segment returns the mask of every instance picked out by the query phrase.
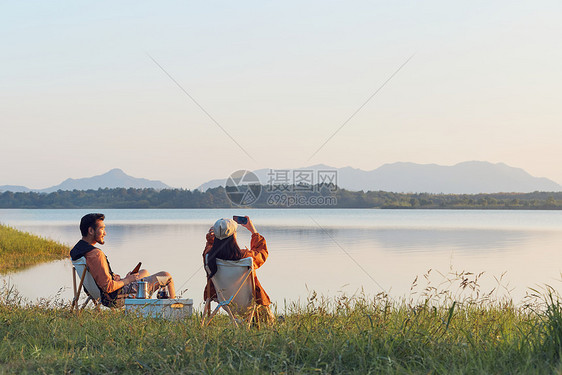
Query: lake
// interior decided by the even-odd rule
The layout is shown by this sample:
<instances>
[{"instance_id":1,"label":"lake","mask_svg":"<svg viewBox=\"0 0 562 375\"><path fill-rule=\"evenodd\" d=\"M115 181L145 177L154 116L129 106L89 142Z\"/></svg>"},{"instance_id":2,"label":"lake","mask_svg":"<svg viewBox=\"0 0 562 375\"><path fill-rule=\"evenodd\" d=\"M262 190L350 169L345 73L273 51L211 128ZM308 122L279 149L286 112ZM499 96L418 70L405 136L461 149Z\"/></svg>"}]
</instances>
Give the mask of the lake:
<instances>
[{"instance_id":1,"label":"lake","mask_svg":"<svg viewBox=\"0 0 562 375\"><path fill-rule=\"evenodd\" d=\"M425 285L424 274L431 269L429 279L434 287L445 280L439 273L467 271L476 273L485 272L479 281L484 292L498 286L498 279L502 278L496 293L509 296L517 302L521 300L529 288L548 284L557 289L561 288L562 240L562 213L556 211L405 210L333 209L221 209L121 210L105 210L107 235L105 245L99 246L107 255L115 272L124 275L140 261L151 272L166 270L173 275L179 293L194 300L194 305L200 308L205 280L201 255L205 242L205 234L217 218L247 215L251 217L257 229L267 240L269 255L267 262L257 272L260 282L278 307L296 301L304 302L312 291L329 297L345 293L349 295L362 291L368 295L386 292L396 299L410 295L412 283L418 275L420 281L414 290L419 292ZM81 217L89 210L35 210L1 209L0 222L73 246L80 238L78 225ZM58 297L71 300L72 294L71 264L68 259L41 265L2 277L29 300ZM239 227L239 245L249 246L250 236L246 229Z\"/></svg>"}]
</instances>

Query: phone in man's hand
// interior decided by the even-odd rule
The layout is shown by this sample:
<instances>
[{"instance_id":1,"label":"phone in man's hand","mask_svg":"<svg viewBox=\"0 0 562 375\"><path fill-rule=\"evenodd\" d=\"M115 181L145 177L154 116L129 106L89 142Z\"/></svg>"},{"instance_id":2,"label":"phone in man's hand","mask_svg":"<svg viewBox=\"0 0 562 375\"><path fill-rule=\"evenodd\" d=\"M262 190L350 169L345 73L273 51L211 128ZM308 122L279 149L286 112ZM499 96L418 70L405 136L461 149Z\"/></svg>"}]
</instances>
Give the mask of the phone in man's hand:
<instances>
[{"instance_id":1,"label":"phone in man's hand","mask_svg":"<svg viewBox=\"0 0 562 375\"><path fill-rule=\"evenodd\" d=\"M134 274L139 272L142 262L139 262L131 272L131 274Z\"/></svg>"},{"instance_id":2,"label":"phone in man's hand","mask_svg":"<svg viewBox=\"0 0 562 375\"><path fill-rule=\"evenodd\" d=\"M243 224L241 225L247 224L248 220L245 216L235 216L237 215L233 216L233 220L239 224Z\"/></svg>"}]
</instances>

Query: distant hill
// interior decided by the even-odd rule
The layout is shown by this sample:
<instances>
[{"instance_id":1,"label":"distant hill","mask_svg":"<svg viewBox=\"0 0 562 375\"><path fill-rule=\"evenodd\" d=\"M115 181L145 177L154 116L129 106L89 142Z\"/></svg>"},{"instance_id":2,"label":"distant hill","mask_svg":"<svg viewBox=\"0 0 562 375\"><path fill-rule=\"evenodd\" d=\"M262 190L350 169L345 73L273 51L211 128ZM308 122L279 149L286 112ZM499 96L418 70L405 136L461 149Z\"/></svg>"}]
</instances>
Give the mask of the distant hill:
<instances>
[{"instance_id":1,"label":"distant hill","mask_svg":"<svg viewBox=\"0 0 562 375\"><path fill-rule=\"evenodd\" d=\"M366 171L350 167L336 168L321 164L298 169L315 171L328 170L337 170L337 186L352 191L387 191L401 193L467 194L513 192L525 193L537 191L562 191L562 186L547 178L533 176L522 169L509 166L503 163L492 163L481 161L469 161L450 166L443 166L435 164L396 163L386 164L374 170ZM137 178L128 175L120 169L113 169L104 174L86 178L74 179L70 178L55 186L44 189L30 189L24 186L8 185L0 186L0 191L49 193L61 190L83 190L103 188L153 188L159 190L171 187L160 181ZM271 169L261 169L254 172L264 186L277 181L270 176ZM200 191L225 185L226 179L215 179L198 186Z\"/></svg>"},{"instance_id":2,"label":"distant hill","mask_svg":"<svg viewBox=\"0 0 562 375\"><path fill-rule=\"evenodd\" d=\"M549 179L541 177L534 177L522 169L511 167L503 163L491 163L483 161L469 161L450 166L443 166L435 164L398 163L386 164L372 171L366 171L350 167L340 168L335 168L324 165L317 165L298 169L307 170L337 170L338 187L353 191L376 191L380 190L403 193L468 194L508 192L562 191L562 186ZM202 191L219 186L224 186L226 179L216 179L203 184L198 189ZM262 169L254 171L264 186L270 182L270 169Z\"/></svg>"},{"instance_id":3,"label":"distant hill","mask_svg":"<svg viewBox=\"0 0 562 375\"><path fill-rule=\"evenodd\" d=\"M163 189L171 187L160 181L154 180L150 180L143 178L136 178L128 175L120 169L113 169L103 174L86 178L75 179L69 178L64 181L60 184L55 186L43 189L32 189L22 186L5 185L0 187L0 191L25 192L33 191L35 192L48 193L60 190L83 190L103 188L146 188Z\"/></svg>"},{"instance_id":4,"label":"distant hill","mask_svg":"<svg viewBox=\"0 0 562 375\"><path fill-rule=\"evenodd\" d=\"M6 191L17 192L28 192L32 191L32 190L24 186L14 185L4 185L0 186L0 192Z\"/></svg>"}]
</instances>

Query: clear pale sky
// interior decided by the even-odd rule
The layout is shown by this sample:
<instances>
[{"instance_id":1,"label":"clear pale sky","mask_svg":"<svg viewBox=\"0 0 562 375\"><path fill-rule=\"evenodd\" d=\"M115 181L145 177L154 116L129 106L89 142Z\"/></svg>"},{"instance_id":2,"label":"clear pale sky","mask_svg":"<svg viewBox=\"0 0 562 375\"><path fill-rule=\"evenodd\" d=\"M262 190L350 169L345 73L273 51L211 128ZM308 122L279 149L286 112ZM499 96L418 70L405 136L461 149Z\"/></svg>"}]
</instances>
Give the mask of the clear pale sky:
<instances>
[{"instance_id":1,"label":"clear pale sky","mask_svg":"<svg viewBox=\"0 0 562 375\"><path fill-rule=\"evenodd\" d=\"M168 2L142 1L1 1L0 6L0 125L0 183L42 188L57 184L67 178L89 177L119 167L132 176L161 180L175 187L193 188L209 179L225 177L237 169L296 168L322 163L337 167L348 166L368 170L396 161L450 165L469 160L501 162L562 183L562 103L562 3L558 1L520 2L508 1L256 1ZM413 54L413 58L311 159L311 155ZM152 56L253 158L248 157L148 56Z\"/></svg>"}]
</instances>

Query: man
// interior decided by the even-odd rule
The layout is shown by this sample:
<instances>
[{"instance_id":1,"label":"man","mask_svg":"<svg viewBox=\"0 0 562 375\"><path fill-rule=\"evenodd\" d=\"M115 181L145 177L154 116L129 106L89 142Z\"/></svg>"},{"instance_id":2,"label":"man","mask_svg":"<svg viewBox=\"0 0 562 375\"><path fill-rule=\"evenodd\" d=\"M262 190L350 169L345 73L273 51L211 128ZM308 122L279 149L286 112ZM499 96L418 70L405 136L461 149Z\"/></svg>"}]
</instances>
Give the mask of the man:
<instances>
[{"instance_id":1,"label":"man","mask_svg":"<svg viewBox=\"0 0 562 375\"><path fill-rule=\"evenodd\" d=\"M167 272L161 272L151 275L145 269L133 274L129 272L124 279L118 275L113 273L106 256L100 249L94 246L98 243L103 245L105 243L104 238L106 234L104 221L105 215L98 213L90 213L81 218L80 229L82 238L69 253L73 261L85 256L88 269L100 290L102 305L109 307L117 307L123 305L123 298L130 294L136 294L138 290L138 280L143 279L147 282L148 292L149 296L162 285L167 285L169 296L171 298L175 298L175 290L173 281L171 275Z\"/></svg>"}]
</instances>

